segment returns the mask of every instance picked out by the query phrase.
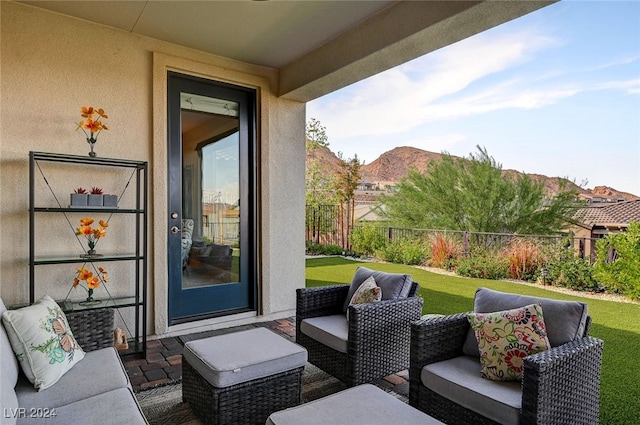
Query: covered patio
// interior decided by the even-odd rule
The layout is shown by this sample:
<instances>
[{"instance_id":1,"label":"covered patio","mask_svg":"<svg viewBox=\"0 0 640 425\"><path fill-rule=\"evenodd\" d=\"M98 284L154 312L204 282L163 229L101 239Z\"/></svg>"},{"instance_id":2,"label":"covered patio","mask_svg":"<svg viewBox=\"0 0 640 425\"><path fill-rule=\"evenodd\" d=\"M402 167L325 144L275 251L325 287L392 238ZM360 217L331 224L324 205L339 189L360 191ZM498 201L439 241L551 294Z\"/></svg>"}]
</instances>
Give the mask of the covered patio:
<instances>
[{"instance_id":1,"label":"covered patio","mask_svg":"<svg viewBox=\"0 0 640 425\"><path fill-rule=\"evenodd\" d=\"M110 130L102 134L96 147L99 157L149 162L148 249L147 336L164 336L288 317L294 313L294 291L304 283L304 208L305 102L553 3L537 1L458 1L209 2L135 1L112 2L42 1L7 1L1 3L2 75L1 147L3 204L0 208L2 248L0 294L9 306L29 301L29 277L26 271L30 245L8 241L24 241L29 222L29 196L24 183L30 150L82 156L86 148L81 134L75 132L74 120L81 106L92 104L108 109ZM251 188L255 201L251 248L255 254L247 263L244 278L251 294L246 309L172 322L168 306L171 302L169 270L172 257L167 219L172 211L170 202L167 100L167 79L170 72L237 86L256 94L254 184ZM68 270L54 270L36 284L37 297L48 293L57 299L65 297ZM51 231L37 246L55 256L67 245L63 233ZM55 177L64 183L59 190L67 193L83 183L66 171ZM131 280L128 271L110 270L111 282ZM133 230L125 227L107 238L126 238ZM89 184L109 185L107 178Z\"/></svg>"},{"instance_id":2,"label":"covered patio","mask_svg":"<svg viewBox=\"0 0 640 425\"><path fill-rule=\"evenodd\" d=\"M95 145L98 158L145 169L145 197L141 205L139 192L134 208L122 201L123 212L136 214L137 223L112 223L104 245L107 257L121 255L121 246L136 239L136 253L131 258L144 264L120 267L118 258L108 258L110 292L102 294L106 281L96 291L103 300L136 295L133 303L116 305L115 325L127 329L142 327L143 350L123 359L132 385L140 389L178 380L180 341L183 336L246 326L271 328L291 338L291 321L296 312L296 290L305 286L305 148L306 102L546 6L555 1L297 1L34 1L0 1L0 95L0 158L1 170L0 239L2 243L0 297L10 309L47 296L62 301L75 288L73 263L83 263L71 249L76 242L63 219L48 215L35 227L33 212L72 214L74 223L88 210L73 211L50 200L33 207L34 199L65 199L80 186L100 186L114 193L120 184L110 173L85 170L81 176L62 166L54 166L42 185L33 187L33 152L72 157L86 156L85 137L77 129L80 109L89 105L108 110L109 128ZM239 173L237 195L223 202L225 211L236 211L239 205L240 248L228 246L233 266L229 285L208 285L230 291L202 297L181 282L183 266L180 249L183 218L204 222L197 207L192 218L186 212L187 176L197 176L171 143L191 143L173 113L181 115L191 87L212 91L211 98L236 101L218 105L217 117L228 114L214 133L193 142L193 159L203 152L201 144L217 142L230 135L229 120L237 120ZM404 394L407 377L401 373L384 379L381 384ZM41 261L40 271L34 274L34 246L49 257L65 257L61 263ZM213 244L203 238L200 248L204 251ZM203 310L190 310L197 303Z\"/></svg>"}]
</instances>

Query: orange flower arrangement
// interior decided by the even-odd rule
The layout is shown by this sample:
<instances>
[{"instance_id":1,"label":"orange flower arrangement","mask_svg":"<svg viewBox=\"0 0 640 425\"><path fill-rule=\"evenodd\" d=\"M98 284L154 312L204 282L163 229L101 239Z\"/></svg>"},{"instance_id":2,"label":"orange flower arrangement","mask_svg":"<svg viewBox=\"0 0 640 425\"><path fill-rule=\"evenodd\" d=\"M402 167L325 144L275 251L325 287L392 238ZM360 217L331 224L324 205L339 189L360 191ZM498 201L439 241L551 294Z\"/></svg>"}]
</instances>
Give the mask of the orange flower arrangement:
<instances>
[{"instance_id":1,"label":"orange flower arrangement","mask_svg":"<svg viewBox=\"0 0 640 425\"><path fill-rule=\"evenodd\" d=\"M86 301L90 302L93 301L93 293L94 289L98 288L101 282L104 283L108 282L107 272L103 267L98 267L99 277L98 275L94 276L93 272L90 271L83 267L77 270L77 274L73 281L73 288L80 286L87 290L88 296ZM86 282L86 287L80 284L81 280Z\"/></svg>"},{"instance_id":2,"label":"orange flower arrangement","mask_svg":"<svg viewBox=\"0 0 640 425\"><path fill-rule=\"evenodd\" d=\"M76 132L80 128L84 133L88 142L91 148L89 155L94 158L96 155L93 149L99 134L104 130L109 130L103 120L108 118L105 112L102 108L96 109L84 106L81 109L81 115L84 119L77 124ZM98 116L94 120L94 115Z\"/></svg>"},{"instance_id":3,"label":"orange flower arrangement","mask_svg":"<svg viewBox=\"0 0 640 425\"><path fill-rule=\"evenodd\" d=\"M98 221L100 226L94 229L91 225L94 223L94 219L90 217L80 219L80 226L76 230L76 235L81 236L85 236L88 242L89 249L88 254L91 255L95 254L95 249L94 249L98 239L106 236L106 229L109 223L103 220Z\"/></svg>"}]
</instances>

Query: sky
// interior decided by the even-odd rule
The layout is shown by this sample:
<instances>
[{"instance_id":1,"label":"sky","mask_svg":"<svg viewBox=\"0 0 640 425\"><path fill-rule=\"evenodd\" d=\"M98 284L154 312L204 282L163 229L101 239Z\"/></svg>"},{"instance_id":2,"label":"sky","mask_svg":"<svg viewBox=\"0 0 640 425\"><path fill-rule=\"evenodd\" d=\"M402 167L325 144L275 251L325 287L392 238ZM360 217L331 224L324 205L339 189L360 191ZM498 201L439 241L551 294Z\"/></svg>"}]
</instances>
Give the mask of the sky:
<instances>
[{"instance_id":1,"label":"sky","mask_svg":"<svg viewBox=\"0 0 640 425\"><path fill-rule=\"evenodd\" d=\"M352 159L355 154L368 165L385 152L400 146L410 146L429 151L465 157L478 152L477 146L483 147L503 168L555 177L566 177L585 188L607 186L640 196L640 1L589 1L565 0L451 45L307 103L307 121L314 117L325 127L330 149Z\"/></svg>"}]
</instances>

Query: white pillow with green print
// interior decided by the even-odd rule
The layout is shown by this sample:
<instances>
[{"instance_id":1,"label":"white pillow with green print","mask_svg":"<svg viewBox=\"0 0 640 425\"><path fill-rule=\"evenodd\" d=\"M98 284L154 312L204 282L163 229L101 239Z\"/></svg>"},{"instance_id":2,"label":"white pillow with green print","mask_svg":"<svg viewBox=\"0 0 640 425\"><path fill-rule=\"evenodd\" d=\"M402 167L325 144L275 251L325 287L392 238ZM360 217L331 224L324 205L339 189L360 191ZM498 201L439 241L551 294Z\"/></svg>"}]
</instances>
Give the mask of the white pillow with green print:
<instances>
[{"instance_id":1,"label":"white pillow with green print","mask_svg":"<svg viewBox=\"0 0 640 425\"><path fill-rule=\"evenodd\" d=\"M65 314L54 300L50 296L45 296L32 305L21 309L5 311L1 317L8 335L12 348L18 359L24 373L34 387L40 391L53 385L69 370L84 357L85 353L77 343L69 327Z\"/></svg>"}]
</instances>

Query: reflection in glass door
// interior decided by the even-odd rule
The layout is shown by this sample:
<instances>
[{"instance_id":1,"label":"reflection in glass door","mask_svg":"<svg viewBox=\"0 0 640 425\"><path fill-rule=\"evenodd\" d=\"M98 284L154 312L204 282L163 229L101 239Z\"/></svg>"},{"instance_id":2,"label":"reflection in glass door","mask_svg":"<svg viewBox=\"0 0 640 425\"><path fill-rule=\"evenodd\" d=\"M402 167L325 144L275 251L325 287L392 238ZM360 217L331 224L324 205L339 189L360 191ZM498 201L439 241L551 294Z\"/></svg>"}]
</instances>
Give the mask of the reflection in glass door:
<instances>
[{"instance_id":1,"label":"reflection in glass door","mask_svg":"<svg viewBox=\"0 0 640 425\"><path fill-rule=\"evenodd\" d=\"M169 86L169 228L169 304L170 322L175 323L252 309L254 305L255 274L254 270L256 238L254 225L255 209L255 164L251 118L251 96L245 91L217 85L211 82L170 73Z\"/></svg>"},{"instance_id":2,"label":"reflection in glass door","mask_svg":"<svg viewBox=\"0 0 640 425\"><path fill-rule=\"evenodd\" d=\"M183 288L240 282L238 262L240 234L239 152L238 103L186 93L181 93L182 112L183 186L182 216L184 221L182 233L184 252L182 279Z\"/></svg>"}]
</instances>

